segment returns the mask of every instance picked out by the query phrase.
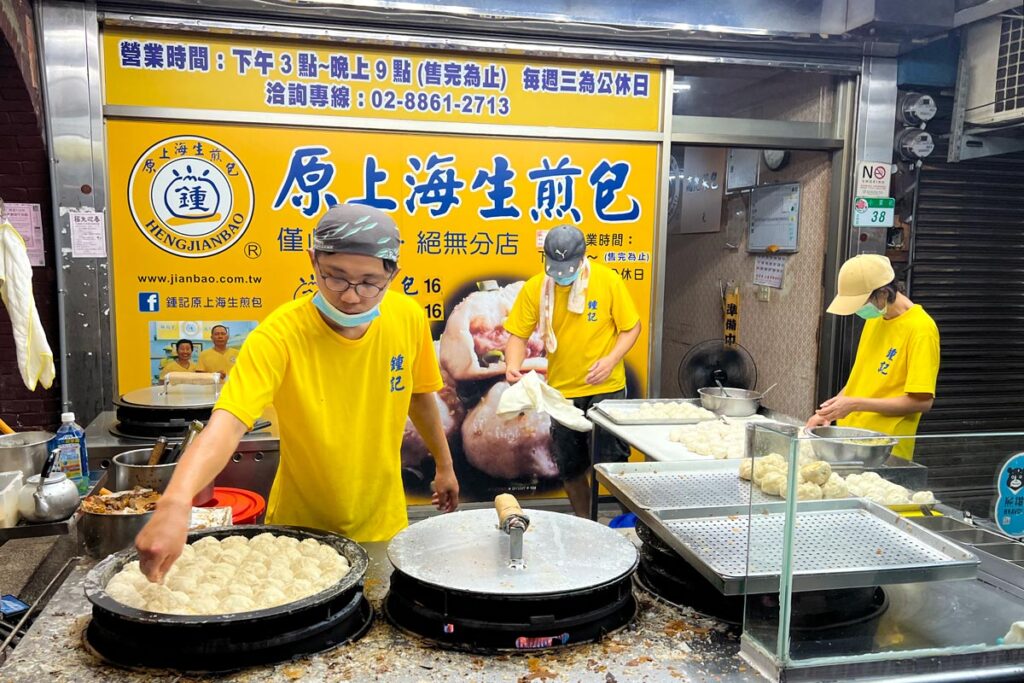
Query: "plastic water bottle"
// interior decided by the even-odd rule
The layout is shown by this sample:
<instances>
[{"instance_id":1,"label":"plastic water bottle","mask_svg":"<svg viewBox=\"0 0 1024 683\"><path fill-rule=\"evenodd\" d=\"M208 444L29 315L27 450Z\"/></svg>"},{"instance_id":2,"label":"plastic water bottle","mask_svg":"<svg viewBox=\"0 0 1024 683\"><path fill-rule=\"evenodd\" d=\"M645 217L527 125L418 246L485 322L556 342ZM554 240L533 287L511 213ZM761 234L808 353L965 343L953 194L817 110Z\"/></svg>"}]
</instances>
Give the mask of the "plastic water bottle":
<instances>
[{"instance_id":1,"label":"plastic water bottle","mask_svg":"<svg viewBox=\"0 0 1024 683\"><path fill-rule=\"evenodd\" d=\"M51 450L57 449L59 453L54 469L64 472L76 485L81 493L87 493L89 486L89 471L85 432L83 428L75 422L75 416L73 412L66 412L61 415L62 423L50 445Z\"/></svg>"}]
</instances>

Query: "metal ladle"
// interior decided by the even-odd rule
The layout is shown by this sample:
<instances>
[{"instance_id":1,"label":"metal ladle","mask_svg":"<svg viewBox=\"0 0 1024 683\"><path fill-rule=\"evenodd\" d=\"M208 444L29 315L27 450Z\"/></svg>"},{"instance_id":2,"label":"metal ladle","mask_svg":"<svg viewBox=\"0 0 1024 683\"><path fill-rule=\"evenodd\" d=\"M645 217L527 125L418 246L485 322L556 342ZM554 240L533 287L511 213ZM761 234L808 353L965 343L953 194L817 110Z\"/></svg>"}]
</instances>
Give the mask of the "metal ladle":
<instances>
[{"instance_id":1,"label":"metal ladle","mask_svg":"<svg viewBox=\"0 0 1024 683\"><path fill-rule=\"evenodd\" d=\"M720 380L716 379L715 378L715 382L722 392L725 397L730 397Z\"/></svg>"}]
</instances>

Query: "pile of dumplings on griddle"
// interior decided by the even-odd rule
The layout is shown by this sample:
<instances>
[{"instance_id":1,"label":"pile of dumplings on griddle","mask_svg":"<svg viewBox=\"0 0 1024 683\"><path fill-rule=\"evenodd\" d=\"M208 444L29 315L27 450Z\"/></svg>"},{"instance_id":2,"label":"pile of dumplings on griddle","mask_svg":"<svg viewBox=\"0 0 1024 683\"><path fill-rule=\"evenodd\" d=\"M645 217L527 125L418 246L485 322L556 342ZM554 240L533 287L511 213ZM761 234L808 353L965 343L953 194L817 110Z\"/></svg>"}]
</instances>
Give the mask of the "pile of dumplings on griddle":
<instances>
[{"instance_id":1,"label":"pile of dumplings on griddle","mask_svg":"<svg viewBox=\"0 0 1024 683\"><path fill-rule=\"evenodd\" d=\"M151 583L140 570L138 561L129 563L109 581L105 589L112 598L131 607L152 612L185 615L215 615L261 610L296 601L317 593L337 583L351 570L348 560L333 548L310 538L300 541L294 537L263 533L250 539L239 535L226 537L222 541L209 535L184 546L182 554L168 572L162 583Z\"/></svg>"},{"instance_id":2,"label":"pile of dumplings on griddle","mask_svg":"<svg viewBox=\"0 0 1024 683\"><path fill-rule=\"evenodd\" d=\"M844 498L852 496L862 497L884 505L923 505L936 503L931 491L911 491L904 487L886 480L874 472L849 474L845 479L833 471L828 462L811 461L801 456L796 494L798 500L815 500ZM773 453L760 458L746 459L740 463L739 476L744 479L753 481L765 494L787 497L788 463L782 455Z\"/></svg>"}]
</instances>

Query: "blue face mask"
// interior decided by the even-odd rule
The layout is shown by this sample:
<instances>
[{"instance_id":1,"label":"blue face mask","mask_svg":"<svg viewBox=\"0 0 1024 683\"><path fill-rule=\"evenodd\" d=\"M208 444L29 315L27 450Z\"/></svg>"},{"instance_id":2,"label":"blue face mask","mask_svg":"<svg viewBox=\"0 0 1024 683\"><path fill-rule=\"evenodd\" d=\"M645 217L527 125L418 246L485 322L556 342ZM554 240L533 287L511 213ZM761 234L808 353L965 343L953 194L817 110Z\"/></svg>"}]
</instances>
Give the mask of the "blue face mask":
<instances>
[{"instance_id":1,"label":"blue face mask","mask_svg":"<svg viewBox=\"0 0 1024 683\"><path fill-rule=\"evenodd\" d=\"M883 316L885 311L884 309L880 309L869 302L856 311L855 314L865 320L875 319Z\"/></svg>"},{"instance_id":2,"label":"blue face mask","mask_svg":"<svg viewBox=\"0 0 1024 683\"><path fill-rule=\"evenodd\" d=\"M320 312L330 320L343 327L356 327L370 322L380 316L379 303L369 310L359 314L347 314L337 309L326 300L319 291L313 297L312 302Z\"/></svg>"},{"instance_id":3,"label":"blue face mask","mask_svg":"<svg viewBox=\"0 0 1024 683\"><path fill-rule=\"evenodd\" d=\"M574 283L579 276L580 271L578 268L575 272L562 278L554 277L553 278L556 283L561 286L568 286Z\"/></svg>"}]
</instances>

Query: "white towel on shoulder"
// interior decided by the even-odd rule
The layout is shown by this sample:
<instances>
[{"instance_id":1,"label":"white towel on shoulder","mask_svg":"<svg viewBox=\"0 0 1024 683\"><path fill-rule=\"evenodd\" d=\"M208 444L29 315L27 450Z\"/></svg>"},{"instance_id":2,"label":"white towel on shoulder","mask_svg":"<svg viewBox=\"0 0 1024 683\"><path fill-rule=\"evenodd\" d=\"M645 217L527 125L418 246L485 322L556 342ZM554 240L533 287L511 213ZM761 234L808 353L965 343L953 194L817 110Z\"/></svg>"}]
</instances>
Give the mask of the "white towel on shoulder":
<instances>
[{"instance_id":1,"label":"white towel on shoulder","mask_svg":"<svg viewBox=\"0 0 1024 683\"><path fill-rule=\"evenodd\" d=\"M538 326L547 352L554 352L557 348L557 340L553 330L553 320L556 284L553 278L546 276L543 281L541 288L540 310ZM589 261L584 257L579 275L573 283L570 290L568 304L568 309L570 313L580 314L584 313L586 302L586 293L589 282L590 268Z\"/></svg>"}]
</instances>

